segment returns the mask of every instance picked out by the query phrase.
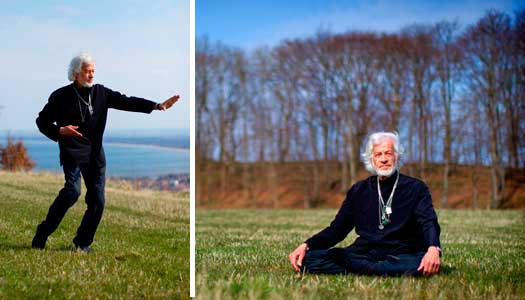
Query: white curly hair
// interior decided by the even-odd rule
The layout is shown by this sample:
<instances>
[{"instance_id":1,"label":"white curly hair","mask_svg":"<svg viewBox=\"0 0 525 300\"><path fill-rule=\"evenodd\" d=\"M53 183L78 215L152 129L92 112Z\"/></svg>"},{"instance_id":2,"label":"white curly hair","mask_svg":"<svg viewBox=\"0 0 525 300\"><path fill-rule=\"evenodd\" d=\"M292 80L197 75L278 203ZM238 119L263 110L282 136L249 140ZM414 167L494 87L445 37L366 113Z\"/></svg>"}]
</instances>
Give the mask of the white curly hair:
<instances>
[{"instance_id":1,"label":"white curly hair","mask_svg":"<svg viewBox=\"0 0 525 300\"><path fill-rule=\"evenodd\" d=\"M393 143L394 150L395 154L395 170L399 170L402 165L402 160L404 152L404 148L399 141L399 137L397 132L376 132L368 136L364 148L364 150L361 154L361 160L364 164L366 169L372 174L377 175L377 171L374 166L372 159L372 154L373 146L382 143L386 139L390 139Z\"/></svg>"},{"instance_id":2,"label":"white curly hair","mask_svg":"<svg viewBox=\"0 0 525 300\"><path fill-rule=\"evenodd\" d=\"M91 57L89 53L83 52L73 57L69 65L68 72L68 78L70 81L74 81L76 76L76 74L80 73L83 64L93 64L94 62L93 58Z\"/></svg>"}]
</instances>

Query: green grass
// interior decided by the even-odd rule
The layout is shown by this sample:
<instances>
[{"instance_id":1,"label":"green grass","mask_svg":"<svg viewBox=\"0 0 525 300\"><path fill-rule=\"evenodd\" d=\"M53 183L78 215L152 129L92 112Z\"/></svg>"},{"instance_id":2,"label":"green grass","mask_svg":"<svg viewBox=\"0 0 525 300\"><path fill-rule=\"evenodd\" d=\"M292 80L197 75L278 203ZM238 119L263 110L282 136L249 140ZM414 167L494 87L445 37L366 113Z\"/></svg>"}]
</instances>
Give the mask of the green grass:
<instances>
[{"instance_id":1,"label":"green grass","mask_svg":"<svg viewBox=\"0 0 525 300\"><path fill-rule=\"evenodd\" d=\"M84 194L68 212L58 229L49 239L45 251L30 249L31 241L38 223L44 219L48 209L63 182L62 176L45 173L8 173L0 171L0 299L189 299L189 194L130 190L121 185L109 182L106 188L106 208L92 247L94 254L71 252L72 241L85 209Z\"/></svg>"},{"instance_id":2,"label":"green grass","mask_svg":"<svg viewBox=\"0 0 525 300\"><path fill-rule=\"evenodd\" d=\"M336 210L209 210L197 209L197 232L197 299L204 299L494 299L525 299L525 216L523 211L484 211L442 210L438 211L442 232L441 237L443 252L441 274L430 278L415 278L409 277L389 278L364 276L300 275L294 273L288 261L287 255L304 240L326 226L335 214ZM339 246L345 246L351 243L356 237L354 231Z\"/></svg>"}]
</instances>

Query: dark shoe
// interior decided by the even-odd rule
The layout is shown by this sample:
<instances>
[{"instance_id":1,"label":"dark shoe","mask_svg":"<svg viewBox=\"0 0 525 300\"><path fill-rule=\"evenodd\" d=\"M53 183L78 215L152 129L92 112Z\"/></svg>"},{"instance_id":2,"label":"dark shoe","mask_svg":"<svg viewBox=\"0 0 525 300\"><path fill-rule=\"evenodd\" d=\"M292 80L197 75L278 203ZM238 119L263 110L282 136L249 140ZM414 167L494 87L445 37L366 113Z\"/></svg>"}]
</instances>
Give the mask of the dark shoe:
<instances>
[{"instance_id":1,"label":"dark shoe","mask_svg":"<svg viewBox=\"0 0 525 300\"><path fill-rule=\"evenodd\" d=\"M88 246L81 246L75 245L75 251L80 252L89 253L93 253L93 250Z\"/></svg>"},{"instance_id":2,"label":"dark shoe","mask_svg":"<svg viewBox=\"0 0 525 300\"><path fill-rule=\"evenodd\" d=\"M32 248L37 249L43 249L45 248L46 240L48 239L40 237L37 235L36 234L32 241L32 245L31 243Z\"/></svg>"},{"instance_id":3,"label":"dark shoe","mask_svg":"<svg viewBox=\"0 0 525 300\"><path fill-rule=\"evenodd\" d=\"M47 236L42 233L41 225L40 224L37 228L37 231L32 241L32 248L37 249L44 249L47 240Z\"/></svg>"}]
</instances>

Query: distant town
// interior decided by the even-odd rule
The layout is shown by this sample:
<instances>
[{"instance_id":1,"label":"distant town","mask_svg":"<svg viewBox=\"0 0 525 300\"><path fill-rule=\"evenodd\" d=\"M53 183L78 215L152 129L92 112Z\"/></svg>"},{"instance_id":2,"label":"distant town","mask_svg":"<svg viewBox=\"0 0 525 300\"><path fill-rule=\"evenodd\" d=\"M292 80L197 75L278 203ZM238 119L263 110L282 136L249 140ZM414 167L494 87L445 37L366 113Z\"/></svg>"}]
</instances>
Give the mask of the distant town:
<instances>
[{"instance_id":1,"label":"distant town","mask_svg":"<svg viewBox=\"0 0 525 300\"><path fill-rule=\"evenodd\" d=\"M142 177L138 178L134 177L115 177L111 179L122 180L131 184L133 188L140 189L148 189L160 191L188 192L190 191L190 175L186 173L187 174L171 174L160 176L154 179L149 177Z\"/></svg>"}]
</instances>

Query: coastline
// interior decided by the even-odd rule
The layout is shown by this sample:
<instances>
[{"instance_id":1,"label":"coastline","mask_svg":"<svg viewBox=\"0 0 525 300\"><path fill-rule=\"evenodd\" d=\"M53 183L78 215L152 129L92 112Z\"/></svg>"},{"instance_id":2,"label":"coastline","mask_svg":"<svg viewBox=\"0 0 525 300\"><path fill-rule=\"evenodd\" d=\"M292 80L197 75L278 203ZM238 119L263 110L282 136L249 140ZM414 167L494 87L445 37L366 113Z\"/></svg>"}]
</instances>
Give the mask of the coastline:
<instances>
[{"instance_id":1,"label":"coastline","mask_svg":"<svg viewBox=\"0 0 525 300\"><path fill-rule=\"evenodd\" d=\"M167 150L171 150L179 152L189 153L191 149L187 148L175 147L169 146L165 146L150 144L124 143L126 142L104 142L103 145L108 145L120 147L130 147L150 149ZM45 144L56 144L56 142L50 140L28 139L22 139L22 143Z\"/></svg>"},{"instance_id":2,"label":"coastline","mask_svg":"<svg viewBox=\"0 0 525 300\"><path fill-rule=\"evenodd\" d=\"M133 147L151 149L167 150L171 150L179 152L185 152L189 153L191 149L185 148L167 146L163 146L150 144L137 144L133 143L113 142L104 142L103 145L110 145L120 147Z\"/></svg>"}]
</instances>

